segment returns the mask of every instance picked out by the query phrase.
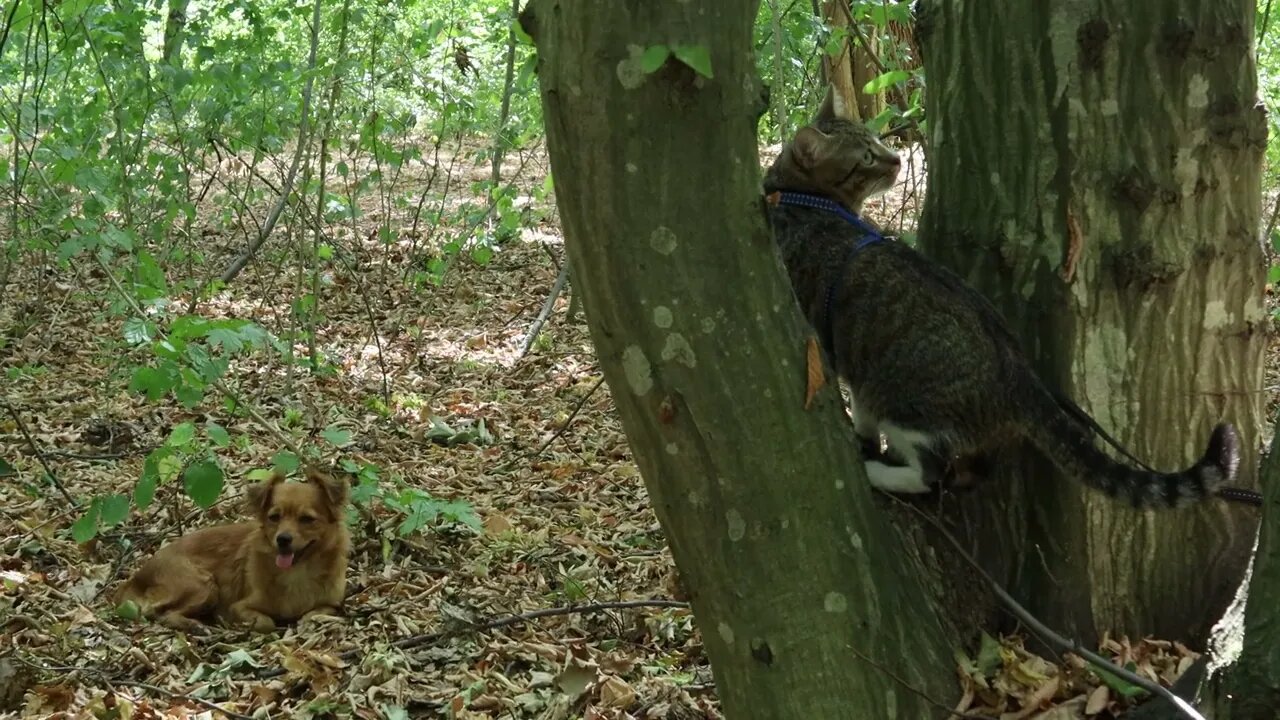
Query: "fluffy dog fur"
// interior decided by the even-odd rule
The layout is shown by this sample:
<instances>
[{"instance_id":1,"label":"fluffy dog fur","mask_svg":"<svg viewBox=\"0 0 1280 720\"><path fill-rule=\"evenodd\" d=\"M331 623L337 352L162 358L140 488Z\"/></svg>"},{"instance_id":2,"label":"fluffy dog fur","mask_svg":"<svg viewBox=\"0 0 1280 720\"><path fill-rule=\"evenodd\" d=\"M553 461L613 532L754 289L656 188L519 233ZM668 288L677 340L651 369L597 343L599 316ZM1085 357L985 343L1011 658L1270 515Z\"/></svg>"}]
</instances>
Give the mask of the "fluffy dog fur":
<instances>
[{"instance_id":1,"label":"fluffy dog fur","mask_svg":"<svg viewBox=\"0 0 1280 720\"><path fill-rule=\"evenodd\" d=\"M306 482L286 483L278 472L267 481L254 484L247 489L247 508L254 521L211 527L188 534L162 547L117 591L116 602L134 601L145 616L182 631L203 631L202 622L214 621L248 625L260 632L271 632L278 622L287 622L318 614L336 614L344 597L349 541L343 511L350 492L347 482L308 468Z\"/></svg>"}]
</instances>

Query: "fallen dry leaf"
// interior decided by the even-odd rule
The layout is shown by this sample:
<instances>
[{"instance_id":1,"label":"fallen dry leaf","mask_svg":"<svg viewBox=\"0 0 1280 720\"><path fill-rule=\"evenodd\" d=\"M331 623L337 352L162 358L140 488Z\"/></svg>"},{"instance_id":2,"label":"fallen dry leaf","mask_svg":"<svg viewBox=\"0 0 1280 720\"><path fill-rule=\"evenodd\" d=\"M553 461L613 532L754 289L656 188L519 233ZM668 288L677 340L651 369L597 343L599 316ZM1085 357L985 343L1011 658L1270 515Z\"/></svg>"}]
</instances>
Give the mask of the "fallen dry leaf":
<instances>
[{"instance_id":1,"label":"fallen dry leaf","mask_svg":"<svg viewBox=\"0 0 1280 720\"><path fill-rule=\"evenodd\" d=\"M811 407L812 401L817 392L824 386L826 381L823 366L821 350L816 337L810 335L807 340L806 358L807 376L806 394L804 407L807 411Z\"/></svg>"}]
</instances>

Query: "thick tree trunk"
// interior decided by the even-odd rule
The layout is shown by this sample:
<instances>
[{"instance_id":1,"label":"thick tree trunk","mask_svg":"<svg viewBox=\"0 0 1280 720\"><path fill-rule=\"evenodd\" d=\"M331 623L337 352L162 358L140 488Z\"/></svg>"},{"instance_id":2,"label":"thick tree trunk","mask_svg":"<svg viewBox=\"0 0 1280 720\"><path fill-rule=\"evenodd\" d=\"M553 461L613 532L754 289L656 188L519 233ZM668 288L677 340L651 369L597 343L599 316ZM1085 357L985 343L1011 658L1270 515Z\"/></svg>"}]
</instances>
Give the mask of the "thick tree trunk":
<instances>
[{"instance_id":1,"label":"thick tree trunk","mask_svg":"<svg viewBox=\"0 0 1280 720\"><path fill-rule=\"evenodd\" d=\"M540 85L557 198L578 292L582 293L595 348L657 514L690 595L727 718L938 718L946 713L897 683L893 676L947 705L956 696L950 649L909 553L873 503L834 381L828 381L806 411L806 327L771 242L760 192L755 127L764 102L751 55L751 32L757 3L670 3L534 0L521 17L537 45ZM645 50L661 44L681 50L650 75L641 70ZM699 75L700 57L709 59L713 79Z\"/></svg>"},{"instance_id":2,"label":"thick tree trunk","mask_svg":"<svg viewBox=\"0 0 1280 720\"><path fill-rule=\"evenodd\" d=\"M1254 486L1262 405L1261 361L1264 345L1263 272L1258 233L1260 160L1267 132L1255 96L1252 0L1156 0L1146 3L1099 0L1070 4L993 0L979 4L927 0L919 12L916 34L929 80L926 107L930 130L929 190L919 240L931 256L953 268L991 298L1019 332L1047 382L1065 390L1132 452L1161 470L1186 466L1203 451L1211 426L1221 418L1237 424L1243 443L1242 484ZM1040 617L1088 642L1104 631L1201 639L1234 594L1253 543L1257 512L1214 501L1190 510L1141 514L1067 483L1034 462L1002 474L1004 505L992 502L971 509L984 520L975 543L1006 558L1020 526L1030 529L1019 559L999 567Z\"/></svg>"},{"instance_id":3,"label":"thick tree trunk","mask_svg":"<svg viewBox=\"0 0 1280 720\"><path fill-rule=\"evenodd\" d=\"M1274 437L1262 471L1262 492L1267 499L1256 547L1246 581L1230 610L1214 630L1214 664L1218 668L1203 690L1206 705L1212 709L1212 720L1274 720L1280 707L1280 625L1280 454Z\"/></svg>"}]
</instances>

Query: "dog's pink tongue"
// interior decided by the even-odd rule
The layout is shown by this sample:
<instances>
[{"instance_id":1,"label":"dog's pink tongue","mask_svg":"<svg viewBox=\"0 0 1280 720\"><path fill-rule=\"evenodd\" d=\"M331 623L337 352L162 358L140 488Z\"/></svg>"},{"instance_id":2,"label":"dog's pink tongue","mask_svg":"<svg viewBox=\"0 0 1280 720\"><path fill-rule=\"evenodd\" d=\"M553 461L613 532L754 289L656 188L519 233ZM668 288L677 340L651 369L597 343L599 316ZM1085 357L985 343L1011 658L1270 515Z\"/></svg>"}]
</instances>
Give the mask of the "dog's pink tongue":
<instances>
[{"instance_id":1,"label":"dog's pink tongue","mask_svg":"<svg viewBox=\"0 0 1280 720\"><path fill-rule=\"evenodd\" d=\"M282 554L278 554L276 558L276 563L279 569L287 569L291 567L293 563L294 557L293 553L286 553Z\"/></svg>"}]
</instances>

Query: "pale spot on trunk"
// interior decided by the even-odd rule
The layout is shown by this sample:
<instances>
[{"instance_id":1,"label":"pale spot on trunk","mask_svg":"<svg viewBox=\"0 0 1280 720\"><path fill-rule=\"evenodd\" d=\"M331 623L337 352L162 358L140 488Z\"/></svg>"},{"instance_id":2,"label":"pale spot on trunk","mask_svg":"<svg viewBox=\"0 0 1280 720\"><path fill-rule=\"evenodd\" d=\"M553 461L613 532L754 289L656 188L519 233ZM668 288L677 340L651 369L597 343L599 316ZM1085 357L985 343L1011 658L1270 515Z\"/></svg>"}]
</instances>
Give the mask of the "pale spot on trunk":
<instances>
[{"instance_id":1,"label":"pale spot on trunk","mask_svg":"<svg viewBox=\"0 0 1280 720\"><path fill-rule=\"evenodd\" d=\"M641 59L645 49L638 45L630 44L628 48L628 57L618 62L615 71L622 86L629 90L639 88L645 81L647 76L642 67Z\"/></svg>"},{"instance_id":2,"label":"pale spot on trunk","mask_svg":"<svg viewBox=\"0 0 1280 720\"><path fill-rule=\"evenodd\" d=\"M1117 101L1113 99L1105 99L1100 105L1100 111L1105 116L1115 116L1119 115L1120 109Z\"/></svg>"},{"instance_id":3,"label":"pale spot on trunk","mask_svg":"<svg viewBox=\"0 0 1280 720\"><path fill-rule=\"evenodd\" d=\"M735 641L735 635L731 627L726 623L722 621L718 625L717 629L720 636L726 645L733 645Z\"/></svg>"},{"instance_id":4,"label":"pale spot on trunk","mask_svg":"<svg viewBox=\"0 0 1280 720\"><path fill-rule=\"evenodd\" d=\"M831 613L843 613L847 611L848 605L847 599L843 594L833 591L826 594L824 598L824 610Z\"/></svg>"},{"instance_id":5,"label":"pale spot on trunk","mask_svg":"<svg viewBox=\"0 0 1280 720\"><path fill-rule=\"evenodd\" d=\"M1220 300L1213 300L1206 304L1203 317L1204 328L1211 330L1221 328L1229 325L1231 319L1224 302Z\"/></svg>"},{"instance_id":6,"label":"pale spot on trunk","mask_svg":"<svg viewBox=\"0 0 1280 720\"><path fill-rule=\"evenodd\" d=\"M659 226L652 231L650 238L650 244L652 248L661 254L668 255L675 250L678 244L675 234L668 228L664 226Z\"/></svg>"},{"instance_id":7,"label":"pale spot on trunk","mask_svg":"<svg viewBox=\"0 0 1280 720\"><path fill-rule=\"evenodd\" d=\"M704 334L711 334L715 329L716 325L715 320L709 317L701 319L701 329Z\"/></svg>"},{"instance_id":8,"label":"pale spot on trunk","mask_svg":"<svg viewBox=\"0 0 1280 720\"><path fill-rule=\"evenodd\" d=\"M667 362L674 361L693 369L697 364L695 355L687 340L680 333L672 333L667 336L666 342L661 353L662 359Z\"/></svg>"},{"instance_id":9,"label":"pale spot on trunk","mask_svg":"<svg viewBox=\"0 0 1280 720\"><path fill-rule=\"evenodd\" d=\"M1188 84L1188 91L1187 100L1189 108L1202 109L1207 107L1209 103L1209 91L1210 85L1207 79L1203 75L1196 74L1191 77Z\"/></svg>"},{"instance_id":10,"label":"pale spot on trunk","mask_svg":"<svg viewBox=\"0 0 1280 720\"><path fill-rule=\"evenodd\" d=\"M725 514L728 531L728 536L731 541L736 542L742 540L745 536L746 527L744 519L738 511L730 509Z\"/></svg>"},{"instance_id":11,"label":"pale spot on trunk","mask_svg":"<svg viewBox=\"0 0 1280 720\"><path fill-rule=\"evenodd\" d=\"M633 174L638 172L638 167L635 163L629 162L625 165L627 172Z\"/></svg>"},{"instance_id":12,"label":"pale spot on trunk","mask_svg":"<svg viewBox=\"0 0 1280 720\"><path fill-rule=\"evenodd\" d=\"M677 444L673 442L665 444L665 451L670 455L678 455L679 449Z\"/></svg>"},{"instance_id":13,"label":"pale spot on trunk","mask_svg":"<svg viewBox=\"0 0 1280 720\"><path fill-rule=\"evenodd\" d=\"M851 545L854 549L859 551L863 549L863 541L859 534L850 526L846 526L846 532L848 533Z\"/></svg>"},{"instance_id":14,"label":"pale spot on trunk","mask_svg":"<svg viewBox=\"0 0 1280 720\"><path fill-rule=\"evenodd\" d=\"M663 329L670 328L673 322L673 316L671 310L664 306L657 306L653 311L653 320L656 326Z\"/></svg>"},{"instance_id":15,"label":"pale spot on trunk","mask_svg":"<svg viewBox=\"0 0 1280 720\"><path fill-rule=\"evenodd\" d=\"M650 363L642 350L637 345L630 345L622 352L622 365L629 385L634 394L642 396L648 393L654 385Z\"/></svg>"}]
</instances>

